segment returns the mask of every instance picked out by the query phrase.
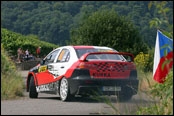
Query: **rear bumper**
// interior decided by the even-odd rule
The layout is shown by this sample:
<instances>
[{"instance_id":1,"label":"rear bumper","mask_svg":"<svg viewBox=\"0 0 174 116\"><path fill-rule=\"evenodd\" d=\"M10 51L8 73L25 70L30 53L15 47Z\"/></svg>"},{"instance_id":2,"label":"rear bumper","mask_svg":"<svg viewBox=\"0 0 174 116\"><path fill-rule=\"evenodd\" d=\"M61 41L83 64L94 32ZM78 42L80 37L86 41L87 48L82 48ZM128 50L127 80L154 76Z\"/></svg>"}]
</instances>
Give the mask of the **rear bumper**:
<instances>
[{"instance_id":1,"label":"rear bumper","mask_svg":"<svg viewBox=\"0 0 174 116\"><path fill-rule=\"evenodd\" d=\"M80 95L87 94L100 93L104 95L108 94L110 95L114 95L119 93L120 92L124 92L128 91L130 92L131 90L132 95L133 95L137 94L139 81L137 80L121 79L87 79L71 78L73 79L69 79L70 87L70 91L72 95L76 95L76 94ZM120 87L121 87L121 91L103 91L103 87L105 86Z\"/></svg>"},{"instance_id":2,"label":"rear bumper","mask_svg":"<svg viewBox=\"0 0 174 116\"><path fill-rule=\"evenodd\" d=\"M132 71L132 73L130 75L129 79L106 79L108 78L103 79L99 79L91 78L90 73L89 75L89 70L80 70L76 69L73 73L72 75L68 80L70 87L70 92L72 95L76 95L76 94L80 95L85 94L90 94L98 92L103 94L107 94L114 95L117 93L122 92L128 92L132 94L133 95L137 94L139 81L137 80L137 76L136 71ZM121 87L121 91L103 91L103 86Z\"/></svg>"}]
</instances>

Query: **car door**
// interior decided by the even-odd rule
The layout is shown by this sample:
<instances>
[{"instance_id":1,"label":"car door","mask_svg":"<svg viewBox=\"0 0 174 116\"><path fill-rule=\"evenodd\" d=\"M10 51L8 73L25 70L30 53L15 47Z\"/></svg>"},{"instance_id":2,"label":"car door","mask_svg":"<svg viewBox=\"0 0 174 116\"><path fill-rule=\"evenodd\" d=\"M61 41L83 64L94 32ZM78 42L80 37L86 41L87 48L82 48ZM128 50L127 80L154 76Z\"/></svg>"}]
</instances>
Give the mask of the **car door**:
<instances>
[{"instance_id":1,"label":"car door","mask_svg":"<svg viewBox=\"0 0 174 116\"><path fill-rule=\"evenodd\" d=\"M42 85L47 84L53 82L54 82L54 74L53 76L54 72L54 67L53 67L55 59L58 55L60 49L56 50L51 53L44 59L45 61L38 69L38 73L36 75L38 83L38 85Z\"/></svg>"},{"instance_id":2,"label":"car door","mask_svg":"<svg viewBox=\"0 0 174 116\"><path fill-rule=\"evenodd\" d=\"M68 69L69 69L72 64L72 62L70 62L70 50L65 48L64 47L57 58L56 63L54 65L54 73L58 74L57 75L57 77L64 75Z\"/></svg>"}]
</instances>

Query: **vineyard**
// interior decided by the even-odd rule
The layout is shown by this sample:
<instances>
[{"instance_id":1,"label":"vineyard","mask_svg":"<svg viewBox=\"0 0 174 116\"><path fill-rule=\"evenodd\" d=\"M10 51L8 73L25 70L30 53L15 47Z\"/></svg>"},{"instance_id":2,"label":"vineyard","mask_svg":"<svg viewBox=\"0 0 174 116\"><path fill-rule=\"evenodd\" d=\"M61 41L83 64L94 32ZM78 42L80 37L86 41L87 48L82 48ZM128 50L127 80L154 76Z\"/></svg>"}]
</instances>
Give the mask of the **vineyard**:
<instances>
[{"instance_id":1,"label":"vineyard","mask_svg":"<svg viewBox=\"0 0 174 116\"><path fill-rule=\"evenodd\" d=\"M13 32L3 28L1 28L1 42L3 45L3 46L11 55L16 56L17 54L17 50L19 47L23 50L24 50L28 49L30 53L34 55L35 56L37 55L36 51L39 46L41 47L41 49L40 56L42 57L46 55L55 48L59 47L57 45L42 41L40 41L37 37L37 36L30 35L26 36L22 35L18 33Z\"/></svg>"}]
</instances>

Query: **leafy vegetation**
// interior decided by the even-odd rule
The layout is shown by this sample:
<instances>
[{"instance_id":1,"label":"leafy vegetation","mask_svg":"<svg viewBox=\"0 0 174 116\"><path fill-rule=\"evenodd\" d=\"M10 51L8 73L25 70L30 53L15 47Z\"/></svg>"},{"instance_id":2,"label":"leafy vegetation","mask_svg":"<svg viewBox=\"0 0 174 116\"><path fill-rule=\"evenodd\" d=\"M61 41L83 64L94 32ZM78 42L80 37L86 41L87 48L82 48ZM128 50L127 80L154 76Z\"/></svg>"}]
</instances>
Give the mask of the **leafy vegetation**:
<instances>
[{"instance_id":1,"label":"leafy vegetation","mask_svg":"<svg viewBox=\"0 0 174 116\"><path fill-rule=\"evenodd\" d=\"M1 8L1 27L6 28L9 30L26 35L33 34L38 36L40 40L46 41L52 43L60 45L66 45L66 40L70 40L70 31L75 28L79 27L81 20L86 19L94 12L102 10L113 10L117 12L119 16L127 16L127 19L132 21L132 22L136 27L139 31L142 39L150 46L154 46L155 42L156 32L156 28L152 27L151 29L148 25L150 20L159 16L158 10L156 10L154 5L151 5L151 10L148 9L148 5L151 1L2 1ZM167 8L162 9L169 12L165 14L169 19L169 23L173 24L173 1L167 1L166 4ZM161 22L161 29L165 29L166 25ZM160 17L160 19L164 17ZM152 25L154 25L153 23L152 21Z\"/></svg>"},{"instance_id":2,"label":"leafy vegetation","mask_svg":"<svg viewBox=\"0 0 174 116\"><path fill-rule=\"evenodd\" d=\"M71 44L76 45L88 45L103 46L107 46L115 49L119 51L120 52L127 52L132 53L135 55L142 51L145 52L147 51L147 47L146 44L143 43L138 32L131 22L126 19L125 17L117 15L115 11L112 11L105 10L101 11L99 11L92 13L87 19L83 19L85 20L78 28L71 32Z\"/></svg>"},{"instance_id":3,"label":"leafy vegetation","mask_svg":"<svg viewBox=\"0 0 174 116\"><path fill-rule=\"evenodd\" d=\"M149 72L153 71L153 62L154 58L153 60L154 56L154 49L150 49L152 50L148 50L147 54L145 54L142 52L141 52L137 55L136 56L134 60L135 63L138 69L143 70L141 71L146 72L151 71Z\"/></svg>"},{"instance_id":4,"label":"leafy vegetation","mask_svg":"<svg viewBox=\"0 0 174 116\"><path fill-rule=\"evenodd\" d=\"M18 33L13 32L6 29L1 28L1 41L3 44L5 49L12 55L17 55L17 50L19 47L23 50L24 50L28 49L31 54L36 55L36 51L39 46L41 47L41 56L47 55L49 52L53 50L53 48L59 47L58 46L53 44L42 41L40 41L37 37L37 36L32 35L24 36Z\"/></svg>"},{"instance_id":5,"label":"leafy vegetation","mask_svg":"<svg viewBox=\"0 0 174 116\"><path fill-rule=\"evenodd\" d=\"M137 113L137 114L142 115L173 115L173 66L171 70L169 73L166 78L164 83L162 84L156 83L151 85L149 82L149 85L150 91L148 91L148 94L153 96L153 98L157 98L159 99L159 103L154 104L149 107L141 107ZM150 26L154 26L159 29L162 30L163 34L164 34L170 38L173 38L173 28L170 27L173 27L173 24L170 24L170 23L167 16L166 15L170 8L166 7L166 1L160 2L161 3L154 1L149 3L149 8L153 5L155 6L158 11L158 12L162 18L159 19L158 17L150 21ZM165 24L167 28L165 30L161 29L163 24ZM171 61L170 59L165 61L169 62L173 62L173 58L172 60ZM165 63L166 62L162 63L165 64ZM163 67L160 68L163 69ZM150 82L149 79L148 81Z\"/></svg>"},{"instance_id":6,"label":"leafy vegetation","mask_svg":"<svg viewBox=\"0 0 174 116\"><path fill-rule=\"evenodd\" d=\"M149 77L151 78L146 78L148 82L147 81L146 87L148 87L148 92L146 89L146 94L153 100L159 99L159 103L154 103L149 105L151 106L145 107L139 107L139 110L135 113L138 115L173 115L173 68L168 75L164 84L159 84L155 82L155 84L153 80L152 81L153 76ZM144 74L147 75L147 73Z\"/></svg>"},{"instance_id":7,"label":"leafy vegetation","mask_svg":"<svg viewBox=\"0 0 174 116\"><path fill-rule=\"evenodd\" d=\"M7 52L4 49L2 43L1 45L1 99L7 99L16 98L18 96L23 96L23 92L24 84L23 79L20 74L18 74L16 67L13 62L12 62L8 56Z\"/></svg>"},{"instance_id":8,"label":"leafy vegetation","mask_svg":"<svg viewBox=\"0 0 174 116\"><path fill-rule=\"evenodd\" d=\"M146 68L149 61L149 55L147 54L143 54L145 53L141 52L135 57L135 61L134 59L136 65L140 67L139 68L143 69L144 70L145 70L145 66Z\"/></svg>"}]
</instances>

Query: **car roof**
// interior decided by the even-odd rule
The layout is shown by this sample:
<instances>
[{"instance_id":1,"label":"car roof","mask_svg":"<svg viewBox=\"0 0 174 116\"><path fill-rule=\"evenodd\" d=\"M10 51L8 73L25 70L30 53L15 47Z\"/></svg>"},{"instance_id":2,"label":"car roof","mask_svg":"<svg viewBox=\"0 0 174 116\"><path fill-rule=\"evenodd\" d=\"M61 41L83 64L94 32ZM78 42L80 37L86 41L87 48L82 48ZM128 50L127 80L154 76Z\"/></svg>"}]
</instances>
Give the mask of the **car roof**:
<instances>
[{"instance_id":1,"label":"car roof","mask_svg":"<svg viewBox=\"0 0 174 116\"><path fill-rule=\"evenodd\" d=\"M54 51L60 48L68 48L81 49L112 49L112 48L101 46L90 46L82 45L76 46L70 45L68 46L62 46L55 49Z\"/></svg>"},{"instance_id":2,"label":"car roof","mask_svg":"<svg viewBox=\"0 0 174 116\"><path fill-rule=\"evenodd\" d=\"M55 49L49 53L49 54L57 50L57 49L64 48L68 48L73 49L71 48L76 49L105 49L114 50L114 49L108 47L100 46L93 46L81 45L77 46L70 45L66 46L62 46ZM48 55L44 58L45 59ZM117 50L114 51L118 52L117 51Z\"/></svg>"},{"instance_id":3,"label":"car roof","mask_svg":"<svg viewBox=\"0 0 174 116\"><path fill-rule=\"evenodd\" d=\"M75 49L110 49L112 48L101 46L85 46L81 45L79 46L71 46Z\"/></svg>"}]
</instances>

